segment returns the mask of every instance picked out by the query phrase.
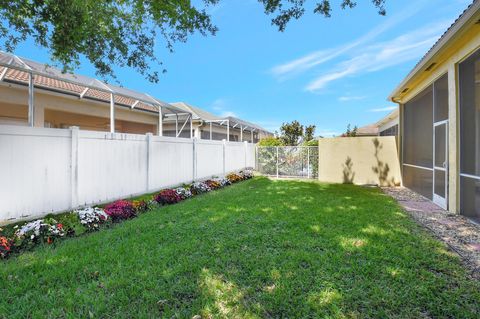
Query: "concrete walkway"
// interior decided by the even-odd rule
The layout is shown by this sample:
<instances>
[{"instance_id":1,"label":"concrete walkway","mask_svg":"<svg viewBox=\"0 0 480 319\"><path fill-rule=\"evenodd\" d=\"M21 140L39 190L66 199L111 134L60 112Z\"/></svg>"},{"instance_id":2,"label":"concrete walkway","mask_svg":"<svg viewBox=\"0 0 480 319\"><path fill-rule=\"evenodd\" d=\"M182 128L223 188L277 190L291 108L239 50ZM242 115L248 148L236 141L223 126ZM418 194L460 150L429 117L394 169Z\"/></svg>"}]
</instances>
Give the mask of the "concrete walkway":
<instances>
[{"instance_id":1,"label":"concrete walkway","mask_svg":"<svg viewBox=\"0 0 480 319\"><path fill-rule=\"evenodd\" d=\"M471 272L474 277L480 279L480 225L475 223L463 216L451 213L443 209L436 205L428 199L406 188L399 188L388 187L382 188L385 193L393 197L412 217L416 221L430 231L459 255L466 266Z\"/></svg>"}]
</instances>

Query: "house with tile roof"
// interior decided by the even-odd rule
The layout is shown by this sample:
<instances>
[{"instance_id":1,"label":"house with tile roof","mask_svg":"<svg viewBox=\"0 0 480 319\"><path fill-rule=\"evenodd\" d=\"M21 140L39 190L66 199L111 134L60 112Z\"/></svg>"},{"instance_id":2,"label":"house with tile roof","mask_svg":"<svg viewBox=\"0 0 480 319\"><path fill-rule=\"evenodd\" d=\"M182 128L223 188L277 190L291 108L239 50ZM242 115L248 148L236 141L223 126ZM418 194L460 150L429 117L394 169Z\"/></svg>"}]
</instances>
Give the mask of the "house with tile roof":
<instances>
[{"instance_id":1,"label":"house with tile roof","mask_svg":"<svg viewBox=\"0 0 480 319\"><path fill-rule=\"evenodd\" d=\"M55 128L67 128L75 126L85 130L141 134L150 133L160 135L189 138L194 137L205 139L257 142L262 137L272 134L259 126L233 117L220 117L185 103L169 104L147 94L126 88L105 83L97 79L77 74L63 73L56 68L0 51L0 124Z\"/></svg>"}]
</instances>

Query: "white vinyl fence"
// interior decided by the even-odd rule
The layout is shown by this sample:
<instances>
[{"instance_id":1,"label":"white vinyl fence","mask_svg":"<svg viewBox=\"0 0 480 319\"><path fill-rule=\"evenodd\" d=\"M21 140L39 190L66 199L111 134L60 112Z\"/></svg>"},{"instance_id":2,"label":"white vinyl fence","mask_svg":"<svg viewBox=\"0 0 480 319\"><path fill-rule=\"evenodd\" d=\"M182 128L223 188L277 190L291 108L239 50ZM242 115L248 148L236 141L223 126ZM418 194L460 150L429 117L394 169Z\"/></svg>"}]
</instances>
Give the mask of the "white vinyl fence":
<instances>
[{"instance_id":1,"label":"white vinyl fence","mask_svg":"<svg viewBox=\"0 0 480 319\"><path fill-rule=\"evenodd\" d=\"M85 131L76 128L60 129L36 128L0 125L0 223L16 219L41 216L53 212L65 211L84 205L100 203L139 194L156 191L160 189L214 176L220 176L232 171L255 166L255 145L237 142L216 141L142 135Z\"/></svg>"}]
</instances>

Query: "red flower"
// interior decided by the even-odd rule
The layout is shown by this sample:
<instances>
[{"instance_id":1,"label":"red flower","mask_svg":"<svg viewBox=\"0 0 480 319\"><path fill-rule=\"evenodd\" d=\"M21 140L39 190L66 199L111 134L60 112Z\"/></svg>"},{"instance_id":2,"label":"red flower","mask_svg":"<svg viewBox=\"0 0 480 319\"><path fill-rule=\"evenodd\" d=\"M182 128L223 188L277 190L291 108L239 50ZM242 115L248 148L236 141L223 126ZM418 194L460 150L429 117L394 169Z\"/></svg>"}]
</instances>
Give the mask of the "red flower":
<instances>
[{"instance_id":1,"label":"red flower","mask_svg":"<svg viewBox=\"0 0 480 319\"><path fill-rule=\"evenodd\" d=\"M154 200L160 204L165 205L170 204L174 204L179 202L183 199L175 192L177 191L170 189L165 189L159 193L154 196Z\"/></svg>"},{"instance_id":2,"label":"red flower","mask_svg":"<svg viewBox=\"0 0 480 319\"><path fill-rule=\"evenodd\" d=\"M57 228L59 229L63 229L63 224L59 223L58 225L57 223Z\"/></svg>"},{"instance_id":3,"label":"red flower","mask_svg":"<svg viewBox=\"0 0 480 319\"><path fill-rule=\"evenodd\" d=\"M1 236L3 237L0 237L0 249L4 249L6 251L10 251L10 245L9 240L5 237Z\"/></svg>"},{"instance_id":4,"label":"red flower","mask_svg":"<svg viewBox=\"0 0 480 319\"><path fill-rule=\"evenodd\" d=\"M119 220L132 218L136 216L136 211L132 203L128 201L124 200L119 200L106 206L104 210L106 214L110 216L111 217L113 221L119 221Z\"/></svg>"}]
</instances>

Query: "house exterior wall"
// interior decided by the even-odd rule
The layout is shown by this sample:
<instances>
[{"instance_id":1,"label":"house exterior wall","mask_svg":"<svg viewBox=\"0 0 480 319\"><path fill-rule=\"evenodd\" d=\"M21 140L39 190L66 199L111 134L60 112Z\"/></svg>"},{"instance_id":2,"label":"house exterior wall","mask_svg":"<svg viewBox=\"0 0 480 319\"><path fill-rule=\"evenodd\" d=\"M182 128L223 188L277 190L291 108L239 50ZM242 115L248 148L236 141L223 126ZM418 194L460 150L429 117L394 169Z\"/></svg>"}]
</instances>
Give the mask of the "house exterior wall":
<instances>
[{"instance_id":1,"label":"house exterior wall","mask_svg":"<svg viewBox=\"0 0 480 319\"><path fill-rule=\"evenodd\" d=\"M379 135L383 134L381 133L396 126L399 124L399 120L398 117L396 118L391 120L385 123L384 123L378 127Z\"/></svg>"},{"instance_id":2,"label":"house exterior wall","mask_svg":"<svg viewBox=\"0 0 480 319\"><path fill-rule=\"evenodd\" d=\"M193 136L199 139L209 140L210 132L210 125L211 124L196 120L192 122L193 130ZM212 124L212 140L220 141L227 138L227 127L214 124ZM163 124L163 131L165 136L175 136L175 124L170 121ZM239 128L234 128L230 127L229 132L230 137L230 141L235 141L240 142L242 135ZM182 137L190 137L190 125L188 122L181 133ZM250 131L245 130L243 133L243 141L251 142L251 135ZM258 142L258 133L254 132L253 136L254 140L253 139L254 143ZM183 120L179 120L178 129L180 129L184 122L184 118Z\"/></svg>"},{"instance_id":3,"label":"house exterior wall","mask_svg":"<svg viewBox=\"0 0 480 319\"><path fill-rule=\"evenodd\" d=\"M35 91L34 98L34 127L43 127L47 126L57 128L64 128L70 126L77 126L83 129L102 131L109 131L109 122L110 110L108 104L85 99L80 99L77 97L69 97L63 94L47 93L39 89ZM0 85L0 124L10 124L27 125L28 112L27 89L23 87L15 85ZM155 133L158 123L158 114L131 109L121 106L116 106L115 114L116 124L116 128L117 132L144 134L148 132Z\"/></svg>"},{"instance_id":4,"label":"house exterior wall","mask_svg":"<svg viewBox=\"0 0 480 319\"><path fill-rule=\"evenodd\" d=\"M402 141L404 125L404 105L411 100L435 81L445 74L448 74L448 145L448 160L449 164L448 179L448 210L456 213L460 213L459 166L459 122L458 65L473 53L480 48L480 25L474 24L473 26L457 34L452 40L449 46L442 50L435 59L436 66L430 71L423 72L414 78L406 85L410 89L404 94L402 94L394 101L400 104L400 141L399 146L402 147ZM480 14L477 13L476 20Z\"/></svg>"}]
</instances>

